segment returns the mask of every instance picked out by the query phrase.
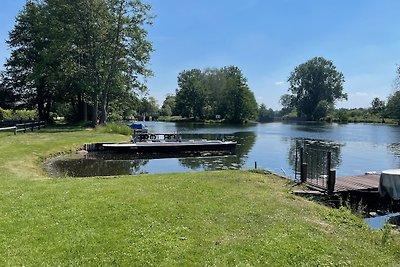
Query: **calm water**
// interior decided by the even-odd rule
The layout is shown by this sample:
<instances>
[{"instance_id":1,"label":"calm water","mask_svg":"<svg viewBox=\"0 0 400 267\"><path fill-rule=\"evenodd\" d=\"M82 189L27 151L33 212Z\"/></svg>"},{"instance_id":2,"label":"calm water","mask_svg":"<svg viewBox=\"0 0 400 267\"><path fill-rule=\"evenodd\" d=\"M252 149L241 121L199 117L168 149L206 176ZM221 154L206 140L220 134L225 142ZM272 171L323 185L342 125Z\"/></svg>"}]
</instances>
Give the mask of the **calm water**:
<instances>
[{"instance_id":1,"label":"calm water","mask_svg":"<svg viewBox=\"0 0 400 267\"><path fill-rule=\"evenodd\" d=\"M213 154L207 153L199 155L178 155L174 158L169 158L164 155L149 155L143 156L120 154L90 153L85 157L75 155L61 158L50 163L52 170L58 174L66 174L76 176L109 175L147 173L156 173L229 169L252 169L256 160L258 167L270 170L276 173L294 177L296 145L303 144L319 149L332 151L333 158L332 162L337 171L337 175L358 175L370 171L380 172L386 169L400 168L400 127L396 126L365 124L320 124L310 123L296 124L274 123L239 126L198 124L192 123L147 122L146 125L151 132L164 133L176 132L190 136L202 136L210 139L217 138L222 134L227 138L232 138L239 142L235 154Z\"/></svg>"}]
</instances>

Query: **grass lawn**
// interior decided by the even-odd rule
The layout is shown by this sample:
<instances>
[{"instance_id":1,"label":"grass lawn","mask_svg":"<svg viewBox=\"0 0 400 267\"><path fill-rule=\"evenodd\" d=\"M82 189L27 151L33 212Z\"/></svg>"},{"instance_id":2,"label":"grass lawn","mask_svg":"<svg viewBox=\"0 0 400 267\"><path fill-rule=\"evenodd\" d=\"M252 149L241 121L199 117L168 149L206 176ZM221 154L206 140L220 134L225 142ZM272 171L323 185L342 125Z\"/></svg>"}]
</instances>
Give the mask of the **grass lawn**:
<instances>
[{"instance_id":1,"label":"grass lawn","mask_svg":"<svg viewBox=\"0 0 400 267\"><path fill-rule=\"evenodd\" d=\"M63 131L53 128L15 136L7 133L0 133L0 266L134 266L138 265L175 266L213 265L218 266L250 265L277 266L385 266L397 264L400 260L400 241L397 234L389 231L371 230L358 218L345 209L335 210L289 194L290 187L287 181L272 175L265 175L244 171L232 171L125 176L102 178L49 178L40 167L42 158L63 151L74 150L86 142L127 140L126 136L72 128Z\"/></svg>"}]
</instances>

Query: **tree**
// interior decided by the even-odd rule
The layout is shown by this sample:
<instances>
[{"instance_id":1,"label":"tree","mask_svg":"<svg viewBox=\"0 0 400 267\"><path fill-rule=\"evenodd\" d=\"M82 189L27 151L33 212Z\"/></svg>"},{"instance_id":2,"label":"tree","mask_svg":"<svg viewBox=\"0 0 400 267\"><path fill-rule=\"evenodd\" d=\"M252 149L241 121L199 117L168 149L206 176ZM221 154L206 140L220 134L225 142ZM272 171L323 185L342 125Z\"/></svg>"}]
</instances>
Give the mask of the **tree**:
<instances>
[{"instance_id":1,"label":"tree","mask_svg":"<svg viewBox=\"0 0 400 267\"><path fill-rule=\"evenodd\" d=\"M174 95L168 94L170 95L167 95L165 100L164 101L160 111L160 114L164 116L171 116L175 114L176 98Z\"/></svg>"},{"instance_id":2,"label":"tree","mask_svg":"<svg viewBox=\"0 0 400 267\"><path fill-rule=\"evenodd\" d=\"M257 111L257 103L254 96L253 92L251 92L247 84L247 80L246 79L239 68L235 66L230 66L228 67L224 67L222 70L225 76L226 82L226 87L223 104L224 104L226 111L225 118L229 121L236 123L242 123L249 119L255 118Z\"/></svg>"},{"instance_id":3,"label":"tree","mask_svg":"<svg viewBox=\"0 0 400 267\"><path fill-rule=\"evenodd\" d=\"M40 116L46 118L56 102L69 102L73 107L78 106L78 112L84 112L87 103L92 106L92 121L94 125L99 117L101 123L106 122L108 110L112 105L115 110L124 110L119 108L115 109L116 105L122 105L131 99L132 92L146 90L146 77L152 74L147 65L152 47L151 43L147 40L147 32L144 26L152 24L152 18L149 14L150 6L138 0L33 0L28 1L24 9L17 18L16 24L10 35L8 43L13 50L11 56L6 63L6 76L16 90L23 93L23 98L36 105Z\"/></svg>"},{"instance_id":4,"label":"tree","mask_svg":"<svg viewBox=\"0 0 400 267\"><path fill-rule=\"evenodd\" d=\"M286 115L292 112L295 108L295 99L293 95L287 94L285 94L281 96L280 101L279 101L282 106L281 115Z\"/></svg>"},{"instance_id":5,"label":"tree","mask_svg":"<svg viewBox=\"0 0 400 267\"><path fill-rule=\"evenodd\" d=\"M384 112L385 108L385 101L379 99L379 98L376 97L372 100L371 105L371 113L380 116Z\"/></svg>"},{"instance_id":6,"label":"tree","mask_svg":"<svg viewBox=\"0 0 400 267\"><path fill-rule=\"evenodd\" d=\"M335 101L338 100L347 99L347 94L343 93L343 89L344 77L342 73L337 71L332 62L321 57L316 57L296 67L290 75L288 79L290 85L289 90L291 93L294 100L294 105L297 110L298 116L304 116L308 119L314 120L319 118L322 114L321 111L326 108L326 104L330 105L334 105Z\"/></svg>"},{"instance_id":7,"label":"tree","mask_svg":"<svg viewBox=\"0 0 400 267\"><path fill-rule=\"evenodd\" d=\"M144 97L141 101L139 109L140 114L144 116L151 116L156 117L158 116L159 108L157 101L154 97Z\"/></svg>"},{"instance_id":8,"label":"tree","mask_svg":"<svg viewBox=\"0 0 400 267\"><path fill-rule=\"evenodd\" d=\"M176 100L175 113L185 117L190 117L202 119L215 119L217 114L221 118L234 123L241 123L249 119L255 118L257 111L257 104L254 95L249 88L246 79L239 68L235 66L230 66L219 69L207 69L203 71L196 69L181 72L178 77L178 88L176 92Z\"/></svg>"},{"instance_id":9,"label":"tree","mask_svg":"<svg viewBox=\"0 0 400 267\"><path fill-rule=\"evenodd\" d=\"M271 109L267 109L265 104L261 104L258 109L258 121L263 122L269 122L273 121L274 115L274 111L270 108Z\"/></svg>"},{"instance_id":10,"label":"tree","mask_svg":"<svg viewBox=\"0 0 400 267\"><path fill-rule=\"evenodd\" d=\"M176 94L176 109L182 116L187 117L191 117L203 119L204 117L204 109L203 109L206 105L207 98L206 97L206 90L202 78L203 75L200 69L191 69L193 70L185 71L181 72L178 76L178 88Z\"/></svg>"},{"instance_id":11,"label":"tree","mask_svg":"<svg viewBox=\"0 0 400 267\"><path fill-rule=\"evenodd\" d=\"M386 105L386 110L388 117L399 120L399 125L400 123L400 90L398 91L388 97L387 106Z\"/></svg>"}]
</instances>

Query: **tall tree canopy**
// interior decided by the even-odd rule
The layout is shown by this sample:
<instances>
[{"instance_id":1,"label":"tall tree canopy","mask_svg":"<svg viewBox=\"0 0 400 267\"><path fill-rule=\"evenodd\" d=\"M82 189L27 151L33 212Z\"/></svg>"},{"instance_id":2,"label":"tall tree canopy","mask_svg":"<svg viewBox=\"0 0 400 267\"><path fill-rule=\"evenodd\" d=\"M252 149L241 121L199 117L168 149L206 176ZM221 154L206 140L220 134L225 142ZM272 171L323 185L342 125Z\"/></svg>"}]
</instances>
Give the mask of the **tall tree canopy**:
<instances>
[{"instance_id":1,"label":"tall tree canopy","mask_svg":"<svg viewBox=\"0 0 400 267\"><path fill-rule=\"evenodd\" d=\"M180 115L186 117L192 117L202 119L215 119L218 114L220 118L237 123L241 123L247 120L254 118L257 112L257 104L254 95L248 87L246 79L239 68L235 66L231 66L218 69L207 69L203 71L196 69L181 72L178 77L178 88L176 92L175 104L175 112Z\"/></svg>"},{"instance_id":2,"label":"tall tree canopy","mask_svg":"<svg viewBox=\"0 0 400 267\"><path fill-rule=\"evenodd\" d=\"M15 27L10 33L8 43L12 50L11 55L6 64L6 68L2 82L6 88L11 86L26 102L37 106L41 119L49 119L49 114L56 102L68 102L82 117L87 103L92 107L92 120L94 124L99 117L101 123L106 121L108 109L112 105L123 105L135 98L135 92L145 90L145 80L151 73L147 66L152 49L152 45L147 39L147 32L144 27L152 23L152 18L149 14L150 6L138 0L32 0L27 2L24 8L17 17Z\"/></svg>"},{"instance_id":3,"label":"tall tree canopy","mask_svg":"<svg viewBox=\"0 0 400 267\"><path fill-rule=\"evenodd\" d=\"M398 120L399 126L400 124L400 66L397 66L397 74L396 78L394 82L394 86L395 92L391 95L388 98L385 112L388 117L393 118Z\"/></svg>"},{"instance_id":4,"label":"tall tree canopy","mask_svg":"<svg viewBox=\"0 0 400 267\"><path fill-rule=\"evenodd\" d=\"M386 107L386 112L388 116L388 117L399 120L399 125L400 123L400 90L398 91L388 97L388 99Z\"/></svg>"},{"instance_id":5,"label":"tall tree canopy","mask_svg":"<svg viewBox=\"0 0 400 267\"><path fill-rule=\"evenodd\" d=\"M290 85L289 90L292 95L293 104L297 110L299 116L304 116L308 119L315 120L325 116L330 106L333 106L336 100L347 99L347 94L343 93L343 89L344 77L342 73L337 71L332 62L321 57L316 57L296 67L289 77L288 81Z\"/></svg>"}]
</instances>

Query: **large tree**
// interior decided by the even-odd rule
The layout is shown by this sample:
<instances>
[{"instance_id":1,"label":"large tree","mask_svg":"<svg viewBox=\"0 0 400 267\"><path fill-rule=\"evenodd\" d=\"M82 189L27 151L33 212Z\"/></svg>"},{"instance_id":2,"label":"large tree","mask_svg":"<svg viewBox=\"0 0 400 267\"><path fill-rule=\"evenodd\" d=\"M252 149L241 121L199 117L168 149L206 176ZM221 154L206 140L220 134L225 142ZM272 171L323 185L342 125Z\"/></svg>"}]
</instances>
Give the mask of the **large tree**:
<instances>
[{"instance_id":1,"label":"large tree","mask_svg":"<svg viewBox=\"0 0 400 267\"><path fill-rule=\"evenodd\" d=\"M344 77L342 73L337 71L332 62L321 57L316 57L296 67L289 77L288 81L290 85L289 90L293 96L294 104L297 110L299 116L303 116L310 120L315 120L319 119L325 115L330 105L334 105L337 100L347 99L347 94L343 93L343 89Z\"/></svg>"},{"instance_id":2,"label":"large tree","mask_svg":"<svg viewBox=\"0 0 400 267\"><path fill-rule=\"evenodd\" d=\"M386 108L385 112L388 117L393 118L398 120L399 126L400 124L400 66L397 66L397 74L396 78L394 82L394 86L395 92L389 96L387 101Z\"/></svg>"},{"instance_id":3,"label":"large tree","mask_svg":"<svg viewBox=\"0 0 400 267\"><path fill-rule=\"evenodd\" d=\"M249 88L247 84L247 80L244 76L239 68L235 66L230 66L222 69L226 79L226 89L224 93L224 99L223 103L226 110L225 118L229 121L236 123L242 123L247 120L255 118L257 111L258 106L253 93Z\"/></svg>"},{"instance_id":4,"label":"large tree","mask_svg":"<svg viewBox=\"0 0 400 267\"><path fill-rule=\"evenodd\" d=\"M389 118L397 119L400 125L400 90L398 91L397 91L388 97L388 99L386 107L386 112Z\"/></svg>"},{"instance_id":5,"label":"large tree","mask_svg":"<svg viewBox=\"0 0 400 267\"><path fill-rule=\"evenodd\" d=\"M176 109L182 116L187 117L191 117L203 119L204 117L204 108L207 102L206 88L203 81L203 75L201 70L197 69L190 70L181 72L178 76L178 88L176 94Z\"/></svg>"},{"instance_id":6,"label":"large tree","mask_svg":"<svg viewBox=\"0 0 400 267\"><path fill-rule=\"evenodd\" d=\"M147 39L147 32L144 26L152 23L152 18L149 14L150 6L138 0L34 0L28 1L24 9L17 18L15 28L10 32L9 44L13 51L6 65L6 76L16 89L25 93L24 98L30 97L39 110L39 114L42 118L46 118L55 101L62 102L68 101L72 106L79 106L78 110L82 112L87 103L92 106L92 121L96 124L98 117L101 123L106 121L109 107L122 104L133 97L135 91L144 90L146 78L152 72L146 67L153 47Z\"/></svg>"},{"instance_id":7,"label":"large tree","mask_svg":"<svg viewBox=\"0 0 400 267\"><path fill-rule=\"evenodd\" d=\"M215 119L218 114L220 118L236 123L241 123L247 120L255 118L257 111L257 104L254 95L249 88L246 79L239 68L235 66L230 66L219 69L207 69L203 71L196 69L181 72L178 77L178 87L176 97L176 105L175 109L176 113L185 117L192 117L202 119Z\"/></svg>"}]
</instances>

